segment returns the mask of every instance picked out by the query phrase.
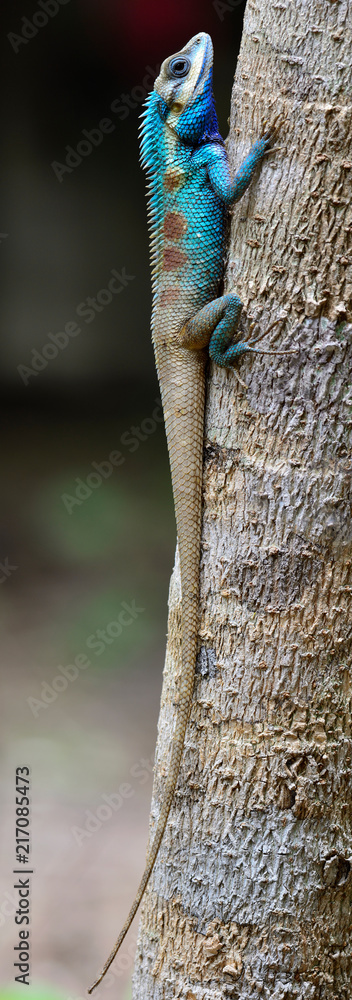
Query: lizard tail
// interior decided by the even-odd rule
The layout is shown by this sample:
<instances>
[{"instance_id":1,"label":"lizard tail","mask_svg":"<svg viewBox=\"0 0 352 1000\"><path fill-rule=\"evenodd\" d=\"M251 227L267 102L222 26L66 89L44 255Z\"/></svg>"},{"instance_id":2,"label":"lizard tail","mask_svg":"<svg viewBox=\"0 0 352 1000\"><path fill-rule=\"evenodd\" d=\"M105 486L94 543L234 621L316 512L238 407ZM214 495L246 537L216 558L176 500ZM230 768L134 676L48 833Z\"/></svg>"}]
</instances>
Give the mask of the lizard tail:
<instances>
[{"instance_id":1,"label":"lizard tail","mask_svg":"<svg viewBox=\"0 0 352 1000\"><path fill-rule=\"evenodd\" d=\"M176 733L173 741L167 781L160 813L153 841L148 855L144 872L135 898L127 918L112 950L98 978L88 990L89 995L99 985L112 963L128 931L141 902L155 863L166 825L176 786L183 750L185 734L190 708L193 688L194 666L192 672L188 670L186 678L181 681L179 694ZM195 649L191 649L193 661L195 665ZM190 639L192 645L193 635Z\"/></svg>"},{"instance_id":2,"label":"lizard tail","mask_svg":"<svg viewBox=\"0 0 352 1000\"><path fill-rule=\"evenodd\" d=\"M202 466L204 410L204 358L201 351L187 351L178 347L169 354L165 354L164 347L155 347L161 388L170 460L175 507L180 565L182 620L182 668L177 683L177 708L174 732L171 740L170 759L161 808L155 832L147 858L144 873L127 919L107 960L100 975L88 991L89 995L102 980L112 963L126 935L141 902L156 860L165 829L177 782L192 698L197 650L198 620L199 567L200 555ZM174 382L176 378L178 390L174 399Z\"/></svg>"}]
</instances>

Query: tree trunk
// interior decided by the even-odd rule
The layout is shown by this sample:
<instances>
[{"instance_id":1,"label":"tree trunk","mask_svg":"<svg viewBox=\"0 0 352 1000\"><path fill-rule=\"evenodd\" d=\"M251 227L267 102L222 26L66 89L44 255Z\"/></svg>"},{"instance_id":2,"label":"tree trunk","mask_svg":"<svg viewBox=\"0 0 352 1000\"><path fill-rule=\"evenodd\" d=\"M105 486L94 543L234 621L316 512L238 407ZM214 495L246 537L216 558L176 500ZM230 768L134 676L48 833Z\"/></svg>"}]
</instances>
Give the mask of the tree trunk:
<instances>
[{"instance_id":1,"label":"tree trunk","mask_svg":"<svg viewBox=\"0 0 352 1000\"><path fill-rule=\"evenodd\" d=\"M352 299L351 249L352 104L351 41L352 0L279 0L248 0L233 98L229 152L234 170L269 120L282 110L286 116L278 141L243 200L234 208L225 291L235 290L245 304L243 325L256 318L262 332L285 311L286 319L259 344L263 349L300 347L297 356L245 356L237 370L248 388L241 387L234 373L209 367L204 466L204 506L198 665L193 704L177 791L158 859L143 908L134 980L133 1000L223 1000L228 997L250 1000L352 1000L351 925L352 878L351 703L351 555ZM170 588L169 632L158 740L151 828L162 798L177 697L177 675L180 665L180 585L177 563Z\"/></svg>"}]
</instances>

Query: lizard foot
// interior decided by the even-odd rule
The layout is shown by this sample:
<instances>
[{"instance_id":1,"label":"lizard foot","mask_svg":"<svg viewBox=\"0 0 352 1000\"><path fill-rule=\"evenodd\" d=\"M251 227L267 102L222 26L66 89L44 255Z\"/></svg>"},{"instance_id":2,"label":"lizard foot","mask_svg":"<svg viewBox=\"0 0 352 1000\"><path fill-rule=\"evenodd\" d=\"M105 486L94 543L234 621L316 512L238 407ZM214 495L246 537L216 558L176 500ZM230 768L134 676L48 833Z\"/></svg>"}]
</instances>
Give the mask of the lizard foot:
<instances>
[{"instance_id":1,"label":"lizard foot","mask_svg":"<svg viewBox=\"0 0 352 1000\"><path fill-rule=\"evenodd\" d=\"M276 141L279 132L286 120L287 115L281 110L269 124L266 120L263 123L263 133L261 138L265 140L268 144L268 152L272 143Z\"/></svg>"},{"instance_id":2,"label":"lizard foot","mask_svg":"<svg viewBox=\"0 0 352 1000\"><path fill-rule=\"evenodd\" d=\"M246 348L252 352L264 354L281 355L291 355L299 353L299 349L285 350L281 351L271 350L265 350L253 347L253 345L258 343L261 340L276 326L283 322L287 316L283 316L276 320L259 335L256 337L251 339L246 342ZM250 326L250 333L252 333L256 324L252 323ZM280 331L277 331L277 336L278 334Z\"/></svg>"}]
</instances>

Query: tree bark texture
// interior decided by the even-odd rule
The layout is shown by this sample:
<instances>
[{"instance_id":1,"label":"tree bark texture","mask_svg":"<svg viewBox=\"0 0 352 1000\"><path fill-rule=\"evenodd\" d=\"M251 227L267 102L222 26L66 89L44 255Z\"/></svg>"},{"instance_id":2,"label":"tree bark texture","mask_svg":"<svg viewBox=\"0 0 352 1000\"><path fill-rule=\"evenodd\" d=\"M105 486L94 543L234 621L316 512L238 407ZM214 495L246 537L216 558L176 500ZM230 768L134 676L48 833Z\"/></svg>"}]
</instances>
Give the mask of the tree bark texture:
<instances>
[{"instance_id":1,"label":"tree bark texture","mask_svg":"<svg viewBox=\"0 0 352 1000\"><path fill-rule=\"evenodd\" d=\"M248 388L241 387L234 373L210 367L205 431L204 500L198 666L192 709L178 787L160 853L143 906L134 980L133 1000L258 1000L352 1000L352 863L351 704L352 539L351 520L352 332L351 208L352 144L351 0L248 0L240 55L233 93L229 154L235 170L264 125L280 111L286 116L274 153L269 154L244 199L234 208L225 291L235 290L244 303L243 330L256 318L262 332L280 316L282 321L259 346L300 350L293 356L245 356L237 370ZM180 667L180 585L177 561L170 589L169 633L160 718L151 824L153 830L162 798L177 700L177 678Z\"/></svg>"}]
</instances>

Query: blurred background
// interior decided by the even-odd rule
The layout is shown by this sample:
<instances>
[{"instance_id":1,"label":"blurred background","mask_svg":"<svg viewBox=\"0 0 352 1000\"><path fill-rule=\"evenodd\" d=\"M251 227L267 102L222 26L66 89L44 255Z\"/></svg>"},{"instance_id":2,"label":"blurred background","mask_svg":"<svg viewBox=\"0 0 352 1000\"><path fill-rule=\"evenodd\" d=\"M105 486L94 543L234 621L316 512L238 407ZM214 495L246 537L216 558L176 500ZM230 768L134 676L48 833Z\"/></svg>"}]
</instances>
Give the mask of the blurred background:
<instances>
[{"instance_id":1,"label":"blurred background","mask_svg":"<svg viewBox=\"0 0 352 1000\"><path fill-rule=\"evenodd\" d=\"M2 1L2 207L0 223L1 278L0 400L2 428L0 559L2 803L0 914L1 947L0 1000L13 1000L15 945L19 943L15 915L15 768L24 765L31 769L32 893L31 932L32 987L25 994L32 1000L80 1000L101 966L127 913L142 872L146 848L154 750L165 646L168 584L174 557L175 531L168 463L149 328L150 292L144 182L138 159L138 115L162 61L201 29L211 33L215 49L215 89L220 130L226 136L231 92L245 4L240 0L207 2L183 0L42 0ZM102 984L98 996L128 1000L137 921L116 964L112 983Z\"/></svg>"}]
</instances>

